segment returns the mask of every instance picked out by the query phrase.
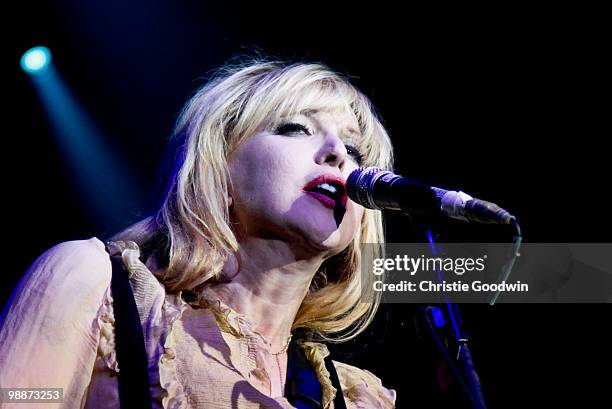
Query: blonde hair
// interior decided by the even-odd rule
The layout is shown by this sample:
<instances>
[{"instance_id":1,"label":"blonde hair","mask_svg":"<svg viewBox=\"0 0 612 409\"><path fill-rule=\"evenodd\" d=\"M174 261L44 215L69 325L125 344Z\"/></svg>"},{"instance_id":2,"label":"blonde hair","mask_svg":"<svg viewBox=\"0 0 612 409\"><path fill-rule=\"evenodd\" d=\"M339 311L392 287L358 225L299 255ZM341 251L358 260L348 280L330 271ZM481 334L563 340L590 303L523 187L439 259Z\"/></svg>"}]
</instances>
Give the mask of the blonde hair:
<instances>
[{"instance_id":1,"label":"blonde hair","mask_svg":"<svg viewBox=\"0 0 612 409\"><path fill-rule=\"evenodd\" d=\"M363 155L363 165L392 168L392 147L388 135L368 98L354 87L347 78L318 63L293 63L251 61L242 64L223 67L192 97L183 110L176 125L174 136L178 151L163 201L154 214L114 236L111 240L134 240L144 252L148 249L157 251L156 262L163 260L161 268L154 273L170 292L182 290L194 291L218 278L228 255L238 251L239 243L230 223L228 155L263 124L272 126L283 117L306 111L334 108L348 109L356 116L361 136L357 147ZM372 290L372 283L362 283L360 244L365 243L384 243L384 236L381 212L366 209L360 229L347 249L325 261L315 276L295 319L292 329L305 328L324 340L338 342L351 339L365 329L372 320L380 302L380 295Z\"/></svg>"}]
</instances>

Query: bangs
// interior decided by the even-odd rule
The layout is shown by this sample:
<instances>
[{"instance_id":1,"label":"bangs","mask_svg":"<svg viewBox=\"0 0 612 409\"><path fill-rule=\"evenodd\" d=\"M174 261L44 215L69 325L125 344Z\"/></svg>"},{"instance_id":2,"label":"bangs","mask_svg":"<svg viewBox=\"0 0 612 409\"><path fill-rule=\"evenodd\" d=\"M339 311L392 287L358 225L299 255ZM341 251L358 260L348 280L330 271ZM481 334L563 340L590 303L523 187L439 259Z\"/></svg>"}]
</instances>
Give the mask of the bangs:
<instances>
[{"instance_id":1,"label":"bangs","mask_svg":"<svg viewBox=\"0 0 612 409\"><path fill-rule=\"evenodd\" d=\"M249 116L252 126L254 121L259 124L258 129L274 130L284 119L300 114L306 115L318 111L336 110L349 113L355 118L358 125L358 134L351 135L350 140L363 156L363 166L375 166L388 169L391 165L392 148L390 140L368 98L345 79L321 65L313 64L307 66L293 67L267 74L273 78L261 78L244 107L244 119ZM243 134L241 139L248 136Z\"/></svg>"}]
</instances>

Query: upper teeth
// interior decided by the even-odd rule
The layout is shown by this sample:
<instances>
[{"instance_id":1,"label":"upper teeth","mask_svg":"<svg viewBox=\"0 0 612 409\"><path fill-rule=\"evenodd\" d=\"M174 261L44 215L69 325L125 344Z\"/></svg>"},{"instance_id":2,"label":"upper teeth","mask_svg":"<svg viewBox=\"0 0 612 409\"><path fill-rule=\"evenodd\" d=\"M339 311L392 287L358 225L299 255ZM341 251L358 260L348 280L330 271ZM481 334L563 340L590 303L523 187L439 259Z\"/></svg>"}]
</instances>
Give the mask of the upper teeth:
<instances>
[{"instance_id":1,"label":"upper teeth","mask_svg":"<svg viewBox=\"0 0 612 409\"><path fill-rule=\"evenodd\" d=\"M328 183L323 183L317 186L317 187L328 191L332 193L332 194L336 194L337 192L337 191L336 187Z\"/></svg>"}]
</instances>

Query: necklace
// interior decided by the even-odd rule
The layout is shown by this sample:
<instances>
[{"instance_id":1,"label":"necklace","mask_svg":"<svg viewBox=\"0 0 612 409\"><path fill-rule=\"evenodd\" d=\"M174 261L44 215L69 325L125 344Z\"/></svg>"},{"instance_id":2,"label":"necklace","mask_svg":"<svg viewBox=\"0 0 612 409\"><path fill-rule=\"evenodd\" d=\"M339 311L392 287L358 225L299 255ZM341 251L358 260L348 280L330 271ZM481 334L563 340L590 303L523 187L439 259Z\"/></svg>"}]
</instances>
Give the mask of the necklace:
<instances>
[{"instance_id":1,"label":"necklace","mask_svg":"<svg viewBox=\"0 0 612 409\"><path fill-rule=\"evenodd\" d=\"M274 357L276 362L279 373L279 382L281 386L281 396L283 396L285 387L283 380L283 374L282 367L280 361L280 356L287 351L288 348L290 344L290 342L292 338L292 334L290 334L285 345L280 351L275 353L271 353Z\"/></svg>"},{"instance_id":2,"label":"necklace","mask_svg":"<svg viewBox=\"0 0 612 409\"><path fill-rule=\"evenodd\" d=\"M271 352L272 355L277 356L287 351L288 348L293 334L289 334L291 335L289 336L286 343L281 350L275 353L273 353Z\"/></svg>"}]
</instances>

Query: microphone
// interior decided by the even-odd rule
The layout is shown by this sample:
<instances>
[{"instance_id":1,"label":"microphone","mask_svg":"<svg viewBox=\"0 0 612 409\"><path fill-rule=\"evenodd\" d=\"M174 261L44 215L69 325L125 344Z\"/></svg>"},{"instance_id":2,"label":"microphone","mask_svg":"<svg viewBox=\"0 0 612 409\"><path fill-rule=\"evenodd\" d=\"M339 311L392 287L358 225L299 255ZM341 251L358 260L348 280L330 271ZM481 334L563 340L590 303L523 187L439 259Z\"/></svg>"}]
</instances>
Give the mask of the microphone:
<instances>
[{"instance_id":1,"label":"microphone","mask_svg":"<svg viewBox=\"0 0 612 409\"><path fill-rule=\"evenodd\" d=\"M516 219L510 213L493 203L474 198L464 192L447 190L422 184L395 174L389 171L374 167L361 167L352 172L349 176L346 183L347 193L350 199L366 208L380 210L386 209L397 210L412 214L429 216L443 214L449 217L467 222L510 224Z\"/></svg>"}]
</instances>

